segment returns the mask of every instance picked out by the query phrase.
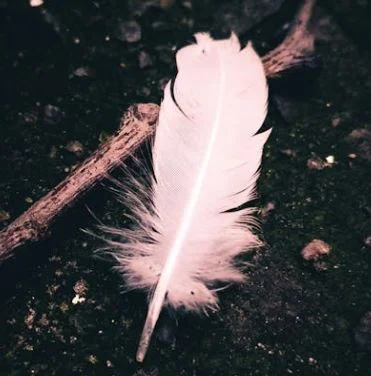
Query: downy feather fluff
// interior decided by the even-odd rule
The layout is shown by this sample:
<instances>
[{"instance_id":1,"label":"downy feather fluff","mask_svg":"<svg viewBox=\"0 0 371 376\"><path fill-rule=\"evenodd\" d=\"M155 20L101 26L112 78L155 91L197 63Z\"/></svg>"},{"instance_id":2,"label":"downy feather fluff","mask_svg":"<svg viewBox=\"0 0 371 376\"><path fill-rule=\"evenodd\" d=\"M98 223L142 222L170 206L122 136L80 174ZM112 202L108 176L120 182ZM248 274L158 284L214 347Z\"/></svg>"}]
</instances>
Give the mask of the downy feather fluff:
<instances>
[{"instance_id":1,"label":"downy feather fluff","mask_svg":"<svg viewBox=\"0 0 371 376\"><path fill-rule=\"evenodd\" d=\"M213 40L207 33L195 34L196 43L185 47L178 51L176 56L178 71L175 81L167 85L152 146L153 173L149 191L144 191L140 181L133 179L123 198L131 207L134 214L136 226L131 229L110 230L122 237L122 242L115 244L115 254L121 271L129 288L144 289L149 292L149 308L136 359L142 361L163 305L169 305L176 309L181 307L191 311L204 311L217 309L218 301L214 285L221 282L240 282L244 280L244 276L235 261L236 256L259 245L259 239L252 231L254 221L251 208L230 211L255 198L255 187L261 161L263 147L271 130L256 134L266 118L268 90L262 62L250 44L241 49L238 39L234 34L227 40Z\"/></svg>"}]
</instances>

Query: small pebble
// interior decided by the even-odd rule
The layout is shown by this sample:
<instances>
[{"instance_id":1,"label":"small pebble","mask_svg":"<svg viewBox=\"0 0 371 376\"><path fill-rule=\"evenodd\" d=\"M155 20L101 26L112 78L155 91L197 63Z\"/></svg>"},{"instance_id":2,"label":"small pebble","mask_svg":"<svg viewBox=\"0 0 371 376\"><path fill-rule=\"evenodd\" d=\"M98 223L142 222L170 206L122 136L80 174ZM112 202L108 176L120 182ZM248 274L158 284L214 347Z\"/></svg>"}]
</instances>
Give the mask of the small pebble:
<instances>
[{"instance_id":1,"label":"small pebble","mask_svg":"<svg viewBox=\"0 0 371 376\"><path fill-rule=\"evenodd\" d=\"M352 119L352 114L348 112L344 111L345 112L335 113L332 117L331 121L331 125L334 129L335 128Z\"/></svg>"},{"instance_id":2,"label":"small pebble","mask_svg":"<svg viewBox=\"0 0 371 376\"><path fill-rule=\"evenodd\" d=\"M39 324L43 326L48 326L49 324L49 319L48 321L47 317L45 313L43 313L41 318L39 320Z\"/></svg>"},{"instance_id":3,"label":"small pebble","mask_svg":"<svg viewBox=\"0 0 371 376\"><path fill-rule=\"evenodd\" d=\"M341 118L339 116L335 116L332 118L331 125L332 123L332 127L337 128L341 121Z\"/></svg>"},{"instance_id":4,"label":"small pebble","mask_svg":"<svg viewBox=\"0 0 371 376\"><path fill-rule=\"evenodd\" d=\"M49 104L44 107L44 121L48 124L56 124L60 122L63 119L64 115L63 111L58 107L54 105Z\"/></svg>"},{"instance_id":5,"label":"small pebble","mask_svg":"<svg viewBox=\"0 0 371 376\"><path fill-rule=\"evenodd\" d=\"M35 124L37 122L38 118L38 112L34 110L32 110L23 114L23 120L25 124Z\"/></svg>"},{"instance_id":6,"label":"small pebble","mask_svg":"<svg viewBox=\"0 0 371 376\"><path fill-rule=\"evenodd\" d=\"M322 170L328 167L332 167L335 163L336 165L335 157L332 155L327 156L324 160L319 157L315 155L313 155L307 162L307 166L309 169L316 170Z\"/></svg>"},{"instance_id":7,"label":"small pebble","mask_svg":"<svg viewBox=\"0 0 371 376\"><path fill-rule=\"evenodd\" d=\"M44 1L42 0L30 0L30 6L33 7L38 7L42 5L43 5Z\"/></svg>"},{"instance_id":8,"label":"small pebble","mask_svg":"<svg viewBox=\"0 0 371 376\"><path fill-rule=\"evenodd\" d=\"M289 149L281 149L280 152L284 155L290 157L296 157L297 154L295 150Z\"/></svg>"},{"instance_id":9,"label":"small pebble","mask_svg":"<svg viewBox=\"0 0 371 376\"><path fill-rule=\"evenodd\" d=\"M142 69L147 67L151 65L152 65L152 61L151 57L148 53L144 51L140 51L138 58L139 63L139 67Z\"/></svg>"},{"instance_id":10,"label":"small pebble","mask_svg":"<svg viewBox=\"0 0 371 376\"><path fill-rule=\"evenodd\" d=\"M140 41L142 36L141 28L139 24L135 21L134 20L130 21L123 21L119 20L117 25L115 29L115 37L121 41L130 43L134 43Z\"/></svg>"},{"instance_id":11,"label":"small pebble","mask_svg":"<svg viewBox=\"0 0 371 376\"><path fill-rule=\"evenodd\" d=\"M192 1L189 1L185 0L182 5L186 8L191 10L192 8Z\"/></svg>"},{"instance_id":12,"label":"small pebble","mask_svg":"<svg viewBox=\"0 0 371 376\"><path fill-rule=\"evenodd\" d=\"M314 239L309 243L305 246L301 252L303 258L308 261L313 260L317 260L322 256L330 253L331 249L331 246L327 243L322 240L316 239Z\"/></svg>"},{"instance_id":13,"label":"small pebble","mask_svg":"<svg viewBox=\"0 0 371 376\"><path fill-rule=\"evenodd\" d=\"M92 364L96 364L98 361L98 359L96 355L91 354L91 356L90 354L87 358L87 361L91 363Z\"/></svg>"},{"instance_id":14,"label":"small pebble","mask_svg":"<svg viewBox=\"0 0 371 376\"><path fill-rule=\"evenodd\" d=\"M79 77L90 77L95 75L95 73L93 69L85 66L86 67L80 67L76 69L75 70L73 73L74 76Z\"/></svg>"},{"instance_id":15,"label":"small pebble","mask_svg":"<svg viewBox=\"0 0 371 376\"><path fill-rule=\"evenodd\" d=\"M69 310L69 307L67 303L66 302L62 302L59 307L60 307L60 310L65 313L66 312Z\"/></svg>"},{"instance_id":16,"label":"small pebble","mask_svg":"<svg viewBox=\"0 0 371 376\"><path fill-rule=\"evenodd\" d=\"M83 155L84 151L84 148L82 144L78 141L74 140L69 142L66 147L67 150L72 153L79 157Z\"/></svg>"},{"instance_id":17,"label":"small pebble","mask_svg":"<svg viewBox=\"0 0 371 376\"><path fill-rule=\"evenodd\" d=\"M27 344L26 344L24 348L25 348L26 351L33 351L34 349L33 345Z\"/></svg>"},{"instance_id":18,"label":"small pebble","mask_svg":"<svg viewBox=\"0 0 371 376\"><path fill-rule=\"evenodd\" d=\"M84 297L80 297L79 293L78 295L77 293L74 298L72 300L72 304L76 305L77 304L85 302L86 298Z\"/></svg>"},{"instance_id":19,"label":"small pebble","mask_svg":"<svg viewBox=\"0 0 371 376\"><path fill-rule=\"evenodd\" d=\"M367 236L364 240L364 244L369 247L371 247L371 236Z\"/></svg>"},{"instance_id":20,"label":"small pebble","mask_svg":"<svg viewBox=\"0 0 371 376\"><path fill-rule=\"evenodd\" d=\"M316 156L312 156L307 162L307 167L312 170L323 170L326 166L326 162L321 159L320 157Z\"/></svg>"},{"instance_id":21,"label":"small pebble","mask_svg":"<svg viewBox=\"0 0 371 376\"><path fill-rule=\"evenodd\" d=\"M84 296L86 293L88 289L88 288L87 284L85 280L81 279L82 280L77 281L74 286L73 289L75 293L81 296Z\"/></svg>"},{"instance_id":22,"label":"small pebble","mask_svg":"<svg viewBox=\"0 0 371 376\"><path fill-rule=\"evenodd\" d=\"M76 343L77 339L77 337L75 336L70 336L70 344L72 344Z\"/></svg>"},{"instance_id":23,"label":"small pebble","mask_svg":"<svg viewBox=\"0 0 371 376\"><path fill-rule=\"evenodd\" d=\"M30 330L32 328L34 321L34 320L36 316L36 311L31 308L29 308L29 311L27 316L25 317L24 322Z\"/></svg>"},{"instance_id":24,"label":"small pebble","mask_svg":"<svg viewBox=\"0 0 371 376\"><path fill-rule=\"evenodd\" d=\"M328 165L333 165L335 163L335 159L334 156L330 155L331 156L327 156L325 159Z\"/></svg>"},{"instance_id":25,"label":"small pebble","mask_svg":"<svg viewBox=\"0 0 371 376\"><path fill-rule=\"evenodd\" d=\"M2 209L0 209L0 222L5 221L9 219L10 219L10 214L6 211Z\"/></svg>"}]
</instances>

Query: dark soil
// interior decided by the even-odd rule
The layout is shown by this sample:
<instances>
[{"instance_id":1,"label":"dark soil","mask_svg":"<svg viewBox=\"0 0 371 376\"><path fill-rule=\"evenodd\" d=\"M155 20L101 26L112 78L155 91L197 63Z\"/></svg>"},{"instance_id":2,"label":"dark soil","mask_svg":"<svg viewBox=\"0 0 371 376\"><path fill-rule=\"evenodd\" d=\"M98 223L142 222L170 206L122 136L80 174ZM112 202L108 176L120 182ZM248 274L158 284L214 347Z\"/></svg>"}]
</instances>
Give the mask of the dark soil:
<instances>
[{"instance_id":1,"label":"dark soil","mask_svg":"<svg viewBox=\"0 0 371 376\"><path fill-rule=\"evenodd\" d=\"M137 293L121 294L122 281L111 269L111 264L93 256L99 242L83 233L80 228L93 228L96 222L89 209L105 222L122 225L122 209L104 186L96 187L57 221L47 240L18 250L16 257L0 265L0 375L7 375L281 375L336 376L369 375L371 368L371 190L370 186L371 58L369 49L371 12L367 1L342 1L323 1L314 14L313 30L317 38L317 51L322 60L322 69L297 71L285 78L271 83L270 111L266 124L275 128L265 150L257 205L265 208L262 230L268 246L251 256L248 283L221 292L221 310L207 318L188 316L181 318L175 344L168 346L154 340L144 364L135 363L135 354L146 311L145 295ZM169 10L157 6L157 1L123 0L85 1L81 0L47 1L40 7L31 8L28 1L0 0L1 89L0 218L3 228L66 176L72 168L92 152L104 138L117 128L121 114L132 102L161 102L163 84L175 73L174 50L188 42L194 32L200 29L223 33L231 26L245 40L251 38L261 53L282 40L296 9L296 1L220 1L202 0L195 2L179 1ZM330 253L315 261L304 261L300 251L313 239L321 239L331 247ZM86 299L76 303L76 294Z\"/></svg>"}]
</instances>

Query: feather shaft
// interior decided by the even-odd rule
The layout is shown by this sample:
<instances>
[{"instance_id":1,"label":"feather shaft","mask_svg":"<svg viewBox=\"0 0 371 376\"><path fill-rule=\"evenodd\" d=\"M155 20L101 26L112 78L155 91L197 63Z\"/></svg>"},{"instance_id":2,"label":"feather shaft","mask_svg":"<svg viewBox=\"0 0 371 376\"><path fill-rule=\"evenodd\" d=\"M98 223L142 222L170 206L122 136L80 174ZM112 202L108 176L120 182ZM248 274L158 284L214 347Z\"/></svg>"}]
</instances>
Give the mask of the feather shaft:
<instances>
[{"instance_id":1,"label":"feather shaft","mask_svg":"<svg viewBox=\"0 0 371 376\"><path fill-rule=\"evenodd\" d=\"M210 159L218 130L220 125L224 81L223 69L220 69L220 93L216 107L217 109L214 124L210 139L197 180L193 194L190 199L189 204L183 217L182 224L180 228L165 264L150 304L137 353L136 361L142 362L144 358L150 342L151 337L160 314L165 298L166 294L179 254L181 251L191 224L192 218L204 181L208 163Z\"/></svg>"}]
</instances>

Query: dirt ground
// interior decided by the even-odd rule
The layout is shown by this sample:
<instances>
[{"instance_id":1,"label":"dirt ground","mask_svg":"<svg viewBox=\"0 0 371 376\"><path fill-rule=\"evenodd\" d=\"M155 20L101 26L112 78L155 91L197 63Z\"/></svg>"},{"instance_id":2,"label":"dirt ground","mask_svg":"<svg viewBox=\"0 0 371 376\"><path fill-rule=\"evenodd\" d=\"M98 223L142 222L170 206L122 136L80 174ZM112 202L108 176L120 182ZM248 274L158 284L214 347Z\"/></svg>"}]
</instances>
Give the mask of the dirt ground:
<instances>
[{"instance_id":1,"label":"dirt ground","mask_svg":"<svg viewBox=\"0 0 371 376\"><path fill-rule=\"evenodd\" d=\"M20 249L14 258L0 265L0 375L152 375L276 375L338 376L369 375L371 368L371 214L370 164L371 160L371 55L371 8L368 1L321 1L314 14L311 32L316 34L318 60L313 68L300 69L270 83L269 113L266 124L274 129L265 149L257 205L262 208L262 232L267 246L249 257L248 283L221 291L220 311L207 317L186 316L181 318L175 342L168 346L154 339L144 364L135 363L135 353L146 312L146 297L139 293L122 293L122 280L111 269L112 264L93 256L100 243L80 230L95 227L96 220L91 213L106 223L124 225L122 217L125 208L118 204L105 183L93 189L59 219L46 240ZM244 41L251 39L259 52L264 53L282 40L296 11L297 2L292 0L179 1L167 9L156 0L47 1L41 6L30 7L30 1L0 0L1 81L0 106L0 223L3 228L59 182L117 128L121 114L132 103L161 101L163 85L176 73L174 54L198 29L224 32L231 26ZM305 261L300 252L312 239L322 239L332 250L317 260Z\"/></svg>"}]
</instances>

